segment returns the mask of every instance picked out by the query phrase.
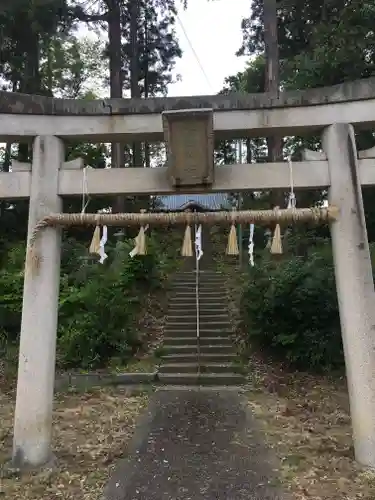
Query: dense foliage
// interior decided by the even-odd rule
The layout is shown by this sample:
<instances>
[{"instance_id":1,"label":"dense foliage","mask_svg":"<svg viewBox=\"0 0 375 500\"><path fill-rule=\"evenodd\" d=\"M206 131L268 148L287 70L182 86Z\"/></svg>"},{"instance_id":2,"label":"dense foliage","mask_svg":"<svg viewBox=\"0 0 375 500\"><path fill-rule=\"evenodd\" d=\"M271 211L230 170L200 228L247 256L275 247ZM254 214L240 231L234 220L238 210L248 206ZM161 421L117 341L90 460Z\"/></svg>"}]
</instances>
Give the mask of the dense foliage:
<instances>
[{"instance_id":1,"label":"dense foliage","mask_svg":"<svg viewBox=\"0 0 375 500\"><path fill-rule=\"evenodd\" d=\"M110 256L103 266L96 263L96 258L88 260L86 248L73 240L68 240L64 246L59 309L58 344L57 353L59 367L78 367L86 369L104 365L114 357L123 365L142 345L142 337L137 324L139 313L145 305L147 296L165 286L165 279L176 266L177 247L172 245L170 239L167 247L158 234L148 239L148 255L131 259L128 254L132 246L132 241L118 242L114 248L109 245L107 250ZM4 262L4 266L0 271L0 288L2 292L2 299L0 303L0 348L4 350L18 343L21 317L23 276L24 245L19 245L12 248Z\"/></svg>"},{"instance_id":2,"label":"dense foliage","mask_svg":"<svg viewBox=\"0 0 375 500\"><path fill-rule=\"evenodd\" d=\"M306 369L316 369L324 367L339 367L343 362L342 345L332 259L329 251L325 247L312 249L307 258L299 256L291 256L277 263L264 257L262 264L251 271L244 293L242 304L242 310L248 338L264 349L296 367Z\"/></svg>"},{"instance_id":3,"label":"dense foliage","mask_svg":"<svg viewBox=\"0 0 375 500\"><path fill-rule=\"evenodd\" d=\"M344 364L344 360L334 270L330 240L326 238L316 239L312 232L303 234L289 235L287 244L289 250L285 256L276 260L264 251L258 257L257 266L247 271L241 305L244 332L249 343L258 347L295 368L314 371L341 368ZM373 265L375 261L375 245L370 246Z\"/></svg>"}]
</instances>

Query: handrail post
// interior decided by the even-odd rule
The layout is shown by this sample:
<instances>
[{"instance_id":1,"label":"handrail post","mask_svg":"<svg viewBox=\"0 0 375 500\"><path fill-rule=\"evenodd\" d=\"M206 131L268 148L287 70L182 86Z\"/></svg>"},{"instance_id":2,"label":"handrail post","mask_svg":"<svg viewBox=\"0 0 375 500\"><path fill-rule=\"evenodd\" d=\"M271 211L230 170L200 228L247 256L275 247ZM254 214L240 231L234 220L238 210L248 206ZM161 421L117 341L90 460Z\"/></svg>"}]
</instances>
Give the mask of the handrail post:
<instances>
[{"instance_id":1,"label":"handrail post","mask_svg":"<svg viewBox=\"0 0 375 500\"><path fill-rule=\"evenodd\" d=\"M197 345L198 365L198 377L200 373L200 328L199 305L199 261L198 257L197 238L198 226L199 225L195 224L195 254L196 266L195 270L196 276L196 288L195 292L196 298L196 323Z\"/></svg>"},{"instance_id":2,"label":"handrail post","mask_svg":"<svg viewBox=\"0 0 375 500\"><path fill-rule=\"evenodd\" d=\"M195 271L196 275L196 319L197 341L198 364L198 376L200 373L200 323L199 300L199 264L197 248L196 243L195 245L195 249L196 267ZM195 225L195 236L197 233L198 227L199 226Z\"/></svg>"}]
</instances>

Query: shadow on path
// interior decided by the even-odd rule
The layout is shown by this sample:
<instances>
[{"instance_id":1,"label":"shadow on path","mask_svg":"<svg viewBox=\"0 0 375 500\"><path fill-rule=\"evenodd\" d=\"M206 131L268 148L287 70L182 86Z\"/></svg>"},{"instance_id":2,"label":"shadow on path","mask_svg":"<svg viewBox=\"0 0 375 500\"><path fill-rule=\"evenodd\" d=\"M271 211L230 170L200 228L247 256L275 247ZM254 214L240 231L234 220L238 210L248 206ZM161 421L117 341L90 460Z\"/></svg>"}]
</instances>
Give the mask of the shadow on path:
<instances>
[{"instance_id":1,"label":"shadow on path","mask_svg":"<svg viewBox=\"0 0 375 500\"><path fill-rule=\"evenodd\" d=\"M147 415L137 429L128 458L120 462L105 491L105 500L285 500L283 496L275 485L276 478L272 463L273 459L266 447L261 433L256 429L256 423L246 405L246 399L237 391L225 389L219 390L208 389L176 390L158 390L150 400Z\"/></svg>"}]
</instances>

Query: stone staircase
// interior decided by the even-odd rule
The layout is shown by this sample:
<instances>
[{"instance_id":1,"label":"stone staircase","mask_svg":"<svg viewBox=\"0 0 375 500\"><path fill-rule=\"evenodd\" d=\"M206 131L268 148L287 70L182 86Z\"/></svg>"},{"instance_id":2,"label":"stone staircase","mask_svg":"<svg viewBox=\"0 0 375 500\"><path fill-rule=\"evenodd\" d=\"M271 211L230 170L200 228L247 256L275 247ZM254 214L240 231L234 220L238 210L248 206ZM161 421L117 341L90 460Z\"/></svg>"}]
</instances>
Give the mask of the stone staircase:
<instances>
[{"instance_id":1,"label":"stone staircase","mask_svg":"<svg viewBox=\"0 0 375 500\"><path fill-rule=\"evenodd\" d=\"M196 384L215 385L236 385L244 383L244 378L236 361L237 355L230 337L230 327L227 301L223 276L213 271L200 271L199 283L200 336L198 341L197 334L196 305L196 276L194 271L180 273L176 275L169 305L169 311L165 334L162 359L158 374L160 383L179 385L192 385Z\"/></svg>"}]
</instances>

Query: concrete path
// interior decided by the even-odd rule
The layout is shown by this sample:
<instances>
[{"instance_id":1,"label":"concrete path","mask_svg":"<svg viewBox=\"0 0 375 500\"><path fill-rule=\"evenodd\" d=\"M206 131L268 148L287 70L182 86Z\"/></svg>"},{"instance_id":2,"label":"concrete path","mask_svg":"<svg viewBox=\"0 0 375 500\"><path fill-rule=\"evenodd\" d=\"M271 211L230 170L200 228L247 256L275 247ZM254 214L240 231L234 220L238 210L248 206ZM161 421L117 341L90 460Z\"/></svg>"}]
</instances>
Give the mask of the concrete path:
<instances>
[{"instance_id":1,"label":"concrete path","mask_svg":"<svg viewBox=\"0 0 375 500\"><path fill-rule=\"evenodd\" d=\"M147 415L139 425L133 440L133 445L128 458L119 464L105 491L105 499L110 500L280 500L286 499L275 486L275 474L271 470L276 466L271 464L270 457L263 443L263 438L246 406L246 399L235 390L224 389L220 390L197 388L190 390L158 390L151 398Z\"/></svg>"}]
</instances>

